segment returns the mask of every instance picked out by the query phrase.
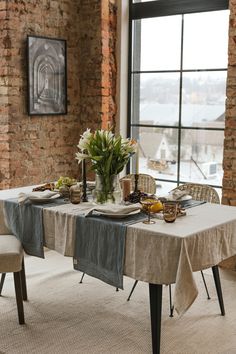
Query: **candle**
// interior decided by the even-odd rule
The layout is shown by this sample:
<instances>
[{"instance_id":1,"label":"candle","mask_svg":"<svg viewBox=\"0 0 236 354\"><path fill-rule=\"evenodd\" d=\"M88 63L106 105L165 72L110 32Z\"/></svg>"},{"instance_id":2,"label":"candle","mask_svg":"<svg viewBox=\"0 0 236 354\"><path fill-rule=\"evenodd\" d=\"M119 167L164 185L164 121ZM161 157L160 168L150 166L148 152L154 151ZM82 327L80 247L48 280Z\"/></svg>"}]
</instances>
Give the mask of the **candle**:
<instances>
[{"instance_id":1,"label":"candle","mask_svg":"<svg viewBox=\"0 0 236 354\"><path fill-rule=\"evenodd\" d=\"M137 145L136 158L136 163L135 170L135 174L138 174L139 172L139 145L137 141Z\"/></svg>"},{"instance_id":2,"label":"candle","mask_svg":"<svg viewBox=\"0 0 236 354\"><path fill-rule=\"evenodd\" d=\"M127 200L126 199L130 193L131 191L131 179L129 178L123 178L122 181L122 196L123 200Z\"/></svg>"}]
</instances>

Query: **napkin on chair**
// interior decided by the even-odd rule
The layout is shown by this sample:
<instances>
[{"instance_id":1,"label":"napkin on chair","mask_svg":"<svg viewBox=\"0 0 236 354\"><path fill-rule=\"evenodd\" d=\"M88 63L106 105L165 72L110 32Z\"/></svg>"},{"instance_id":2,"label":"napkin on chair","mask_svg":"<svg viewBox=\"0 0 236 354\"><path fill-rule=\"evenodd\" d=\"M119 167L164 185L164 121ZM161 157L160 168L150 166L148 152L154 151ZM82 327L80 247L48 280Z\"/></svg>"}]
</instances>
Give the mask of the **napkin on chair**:
<instances>
[{"instance_id":1,"label":"napkin on chair","mask_svg":"<svg viewBox=\"0 0 236 354\"><path fill-rule=\"evenodd\" d=\"M188 192L187 191L175 190L170 192L168 198L166 199L175 201L188 200L193 198L188 194Z\"/></svg>"},{"instance_id":2,"label":"napkin on chair","mask_svg":"<svg viewBox=\"0 0 236 354\"><path fill-rule=\"evenodd\" d=\"M22 193L24 192L19 193L18 198L18 200L19 204L23 204L28 201L34 199L38 200L43 199L49 199L56 196L57 194L59 197L59 193L57 192L47 190L42 192L38 192Z\"/></svg>"},{"instance_id":3,"label":"napkin on chair","mask_svg":"<svg viewBox=\"0 0 236 354\"><path fill-rule=\"evenodd\" d=\"M134 211L139 210L141 209L141 205L138 203L130 205L121 205L109 203L107 204L101 205L97 205L88 210L84 215L87 216L91 215L94 211L99 213L100 212L104 214L106 214L106 213L110 215L114 214L115 217L115 215L124 214L129 214Z\"/></svg>"}]
</instances>

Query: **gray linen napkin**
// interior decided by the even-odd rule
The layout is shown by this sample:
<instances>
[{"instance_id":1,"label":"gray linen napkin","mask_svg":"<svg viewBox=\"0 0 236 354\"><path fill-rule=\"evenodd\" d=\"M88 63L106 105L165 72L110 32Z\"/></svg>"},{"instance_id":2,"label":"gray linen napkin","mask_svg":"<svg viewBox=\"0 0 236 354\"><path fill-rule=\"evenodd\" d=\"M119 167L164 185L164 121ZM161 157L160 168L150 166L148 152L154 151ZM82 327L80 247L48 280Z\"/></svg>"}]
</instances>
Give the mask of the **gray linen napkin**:
<instances>
[{"instance_id":1,"label":"gray linen napkin","mask_svg":"<svg viewBox=\"0 0 236 354\"><path fill-rule=\"evenodd\" d=\"M43 209L44 205L34 205L30 203L26 203L21 205L19 204L17 199L10 199L4 201L4 216L6 224L11 231L21 242L25 252L30 255L39 257L44 258L44 248L43 250L44 242L43 214ZM53 202L47 203L47 207L63 204L65 204L64 200L60 199L52 199Z\"/></svg>"},{"instance_id":2,"label":"gray linen napkin","mask_svg":"<svg viewBox=\"0 0 236 354\"><path fill-rule=\"evenodd\" d=\"M126 215L131 213L137 210L141 210L141 206L139 203L128 205L124 205L108 203L106 204L100 205L96 205L94 206L85 213L84 215L87 216L92 215L94 211L95 212L103 214L115 215L114 216L122 214Z\"/></svg>"},{"instance_id":3,"label":"gray linen napkin","mask_svg":"<svg viewBox=\"0 0 236 354\"><path fill-rule=\"evenodd\" d=\"M19 204L23 204L28 201L39 201L43 199L48 199L48 200L56 198L60 196L60 195L58 192L50 191L47 190L42 192L38 192L22 193L24 192L19 193L18 198L18 200Z\"/></svg>"}]
</instances>

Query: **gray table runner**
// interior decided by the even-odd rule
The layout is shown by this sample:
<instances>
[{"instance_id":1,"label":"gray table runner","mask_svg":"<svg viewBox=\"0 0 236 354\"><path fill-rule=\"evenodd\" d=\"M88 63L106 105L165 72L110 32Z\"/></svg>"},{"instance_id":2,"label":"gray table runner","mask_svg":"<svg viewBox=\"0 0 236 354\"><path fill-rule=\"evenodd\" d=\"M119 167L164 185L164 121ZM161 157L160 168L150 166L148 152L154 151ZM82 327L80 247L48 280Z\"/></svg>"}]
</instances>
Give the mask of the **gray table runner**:
<instances>
[{"instance_id":1,"label":"gray table runner","mask_svg":"<svg viewBox=\"0 0 236 354\"><path fill-rule=\"evenodd\" d=\"M35 205L28 202L19 206L18 200L15 197L14 199L4 200L4 208L5 220L8 227L11 231L21 242L25 252L30 255L39 257L44 258L44 248L43 250L44 242L43 213L43 208L45 204L39 204ZM65 203L63 199L54 199L53 202L47 203L46 206L48 207L63 204Z\"/></svg>"},{"instance_id":2,"label":"gray table runner","mask_svg":"<svg viewBox=\"0 0 236 354\"><path fill-rule=\"evenodd\" d=\"M76 216L76 228L74 258L74 269L82 271L107 283L116 287L123 289L123 272L125 248L126 225L141 221L145 216L141 213L122 219L111 219L100 216L93 216L87 217L79 215ZM42 204L32 204L28 202L20 206L17 199L9 199L4 202L4 211L6 223L11 231L21 242L26 253L33 256L44 258L44 238L43 215L43 208L63 204L66 202L62 199L54 199L52 203Z\"/></svg>"},{"instance_id":3,"label":"gray table runner","mask_svg":"<svg viewBox=\"0 0 236 354\"><path fill-rule=\"evenodd\" d=\"M76 217L76 235L74 259L74 268L97 278L115 287L123 289L123 273L125 249L125 238L127 225L144 219L144 215L140 213L122 220L105 218L100 216L92 216L88 217L80 216Z\"/></svg>"},{"instance_id":4,"label":"gray table runner","mask_svg":"<svg viewBox=\"0 0 236 354\"><path fill-rule=\"evenodd\" d=\"M202 204L206 203L206 201L199 201L191 199L192 200L186 200L180 201L181 207L185 209L191 208L197 206L198 206Z\"/></svg>"}]
</instances>

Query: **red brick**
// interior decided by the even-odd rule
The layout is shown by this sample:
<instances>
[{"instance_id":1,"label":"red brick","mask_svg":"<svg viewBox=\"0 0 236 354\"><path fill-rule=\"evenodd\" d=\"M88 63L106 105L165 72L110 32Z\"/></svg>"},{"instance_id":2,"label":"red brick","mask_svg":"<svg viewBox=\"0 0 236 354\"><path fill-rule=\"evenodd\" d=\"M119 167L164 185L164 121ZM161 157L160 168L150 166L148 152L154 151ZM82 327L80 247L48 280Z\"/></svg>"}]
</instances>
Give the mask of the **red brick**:
<instances>
[{"instance_id":1,"label":"red brick","mask_svg":"<svg viewBox=\"0 0 236 354\"><path fill-rule=\"evenodd\" d=\"M116 114L116 66L115 62L116 40L116 0L92 0L79 2L68 0L38 1L35 7L35 0L8 2L8 14L0 4L0 19L8 18L0 22L0 41L2 45L0 76L0 86L4 94L8 94L8 102L0 105L0 122L5 122L0 128L0 163L1 167L0 182L0 188L40 183L56 179L62 174L78 177L80 172L77 162L74 158L80 135L87 127L94 129L103 126L107 127ZM32 34L66 39L68 50L67 54L68 66L68 116L39 116L29 117L26 110L27 102L27 72L25 55L26 45L25 39L27 34ZM234 96L232 91L229 104L233 102ZM234 79L231 83L233 92Z\"/></svg>"}]
</instances>

